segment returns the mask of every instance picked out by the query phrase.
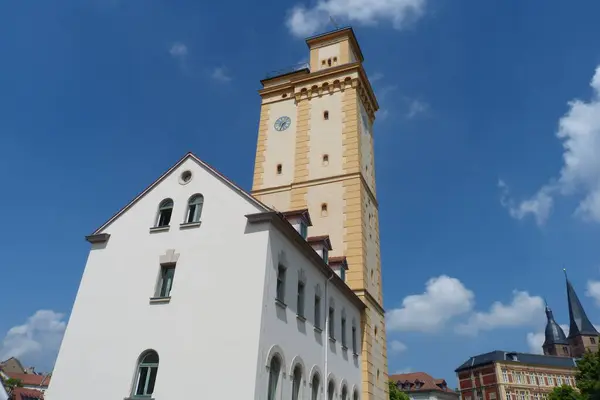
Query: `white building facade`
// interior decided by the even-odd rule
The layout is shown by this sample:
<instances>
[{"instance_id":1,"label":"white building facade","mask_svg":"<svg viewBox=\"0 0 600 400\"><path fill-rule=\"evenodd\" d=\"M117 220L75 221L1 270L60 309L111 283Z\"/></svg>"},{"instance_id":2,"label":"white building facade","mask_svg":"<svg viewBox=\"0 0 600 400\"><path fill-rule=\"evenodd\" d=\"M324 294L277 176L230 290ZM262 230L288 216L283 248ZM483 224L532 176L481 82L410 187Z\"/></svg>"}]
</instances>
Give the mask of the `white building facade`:
<instances>
[{"instance_id":1,"label":"white building facade","mask_svg":"<svg viewBox=\"0 0 600 400\"><path fill-rule=\"evenodd\" d=\"M306 225L311 225L307 211L280 213L268 208L193 155L188 154L128 205L87 238L92 246L46 396L47 400L165 399L189 398L277 400L282 399L359 400L361 392L361 320L365 305L344 282L345 261L339 257L328 261L329 241L327 237L306 238Z\"/></svg>"}]
</instances>

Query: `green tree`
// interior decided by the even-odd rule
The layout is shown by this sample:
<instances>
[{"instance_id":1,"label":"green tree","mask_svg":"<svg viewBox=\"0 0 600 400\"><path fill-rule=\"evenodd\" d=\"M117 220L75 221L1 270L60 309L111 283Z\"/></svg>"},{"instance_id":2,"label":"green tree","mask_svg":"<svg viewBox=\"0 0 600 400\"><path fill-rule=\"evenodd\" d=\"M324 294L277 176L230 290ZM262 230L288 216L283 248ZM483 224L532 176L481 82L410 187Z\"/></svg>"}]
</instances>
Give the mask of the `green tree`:
<instances>
[{"instance_id":1,"label":"green tree","mask_svg":"<svg viewBox=\"0 0 600 400\"><path fill-rule=\"evenodd\" d=\"M23 386L21 380L12 378L9 378L4 381L4 383L5 387L11 391L16 387L21 387Z\"/></svg>"},{"instance_id":2,"label":"green tree","mask_svg":"<svg viewBox=\"0 0 600 400\"><path fill-rule=\"evenodd\" d=\"M588 400L600 400L600 352L586 352L582 358L577 363L576 384L583 397Z\"/></svg>"},{"instance_id":3,"label":"green tree","mask_svg":"<svg viewBox=\"0 0 600 400\"><path fill-rule=\"evenodd\" d=\"M576 390L572 387L568 385L562 385L556 387L550 392L548 396L548 400L584 400L585 398Z\"/></svg>"},{"instance_id":4,"label":"green tree","mask_svg":"<svg viewBox=\"0 0 600 400\"><path fill-rule=\"evenodd\" d=\"M409 396L408 395L397 388L396 383L390 380L388 383L389 387L389 399L392 400L410 400Z\"/></svg>"}]
</instances>

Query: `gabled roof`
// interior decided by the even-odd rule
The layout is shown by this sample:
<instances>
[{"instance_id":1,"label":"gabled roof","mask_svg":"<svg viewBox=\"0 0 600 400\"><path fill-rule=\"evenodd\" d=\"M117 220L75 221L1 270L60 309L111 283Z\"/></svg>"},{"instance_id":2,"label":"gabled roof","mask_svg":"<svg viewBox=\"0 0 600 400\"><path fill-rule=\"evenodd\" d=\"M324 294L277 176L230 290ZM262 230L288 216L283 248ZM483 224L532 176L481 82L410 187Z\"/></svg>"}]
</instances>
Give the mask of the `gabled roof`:
<instances>
[{"instance_id":1,"label":"gabled roof","mask_svg":"<svg viewBox=\"0 0 600 400\"><path fill-rule=\"evenodd\" d=\"M35 374L15 373L10 373L11 372L4 374L10 378L20 380L23 385L28 386L37 386L44 387L48 387L51 379L51 375L39 375Z\"/></svg>"},{"instance_id":2,"label":"gabled roof","mask_svg":"<svg viewBox=\"0 0 600 400\"><path fill-rule=\"evenodd\" d=\"M139 194L124 207L115 214L101 226L93 232L92 236L96 235L106 228L120 216L124 213L161 182L187 160L190 159L194 161L208 172L245 198L263 211L271 211L271 209L263 203L258 200L249 193L229 179L207 163L198 158L197 156L190 152L188 152L184 157L179 160L176 164L171 167L156 180Z\"/></svg>"},{"instance_id":3,"label":"gabled roof","mask_svg":"<svg viewBox=\"0 0 600 400\"><path fill-rule=\"evenodd\" d=\"M389 376L389 380L398 383L411 386L401 390L408 392L427 392L432 391L456 393L452 389L448 388L444 379L435 379L430 375L424 372L412 372L414 373L396 374ZM417 388L416 382L421 383L421 386Z\"/></svg>"},{"instance_id":4,"label":"gabled roof","mask_svg":"<svg viewBox=\"0 0 600 400\"><path fill-rule=\"evenodd\" d=\"M504 361L509 362L519 363L527 365L536 365L561 368L576 368L576 359L574 358L525 353L501 351L497 350L471 357L457 368L454 372L459 372L465 370Z\"/></svg>"},{"instance_id":5,"label":"gabled roof","mask_svg":"<svg viewBox=\"0 0 600 400\"><path fill-rule=\"evenodd\" d=\"M306 238L306 241L311 244L321 244L326 248L329 250L332 250L332 247L329 235L321 235L319 236L314 236Z\"/></svg>"},{"instance_id":6,"label":"gabled roof","mask_svg":"<svg viewBox=\"0 0 600 400\"><path fill-rule=\"evenodd\" d=\"M37 390L24 388L20 387L17 387L12 390L11 398L15 400L31 400L29 399L44 400L44 393Z\"/></svg>"}]
</instances>

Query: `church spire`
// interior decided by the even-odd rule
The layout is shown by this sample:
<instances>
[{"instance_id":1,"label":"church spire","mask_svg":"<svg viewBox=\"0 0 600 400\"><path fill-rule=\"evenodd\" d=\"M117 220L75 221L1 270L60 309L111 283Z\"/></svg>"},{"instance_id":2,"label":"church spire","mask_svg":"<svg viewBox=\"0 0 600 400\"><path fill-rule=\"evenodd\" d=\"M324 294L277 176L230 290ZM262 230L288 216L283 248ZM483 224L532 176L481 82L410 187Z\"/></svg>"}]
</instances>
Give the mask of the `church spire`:
<instances>
[{"instance_id":1,"label":"church spire","mask_svg":"<svg viewBox=\"0 0 600 400\"><path fill-rule=\"evenodd\" d=\"M577 295L572 285L567 276L566 269L563 269L565 275L567 290L569 315L570 321L569 338L582 335L589 335L598 336L599 334L593 325L589 320Z\"/></svg>"},{"instance_id":2,"label":"church spire","mask_svg":"<svg viewBox=\"0 0 600 400\"><path fill-rule=\"evenodd\" d=\"M553 347L558 345L563 346L568 346L568 341L562 328L558 325L554 319L552 311L546 302L545 312L547 317L547 322L545 330L545 340L543 344L543 349L545 354L554 355L561 354Z\"/></svg>"}]
</instances>

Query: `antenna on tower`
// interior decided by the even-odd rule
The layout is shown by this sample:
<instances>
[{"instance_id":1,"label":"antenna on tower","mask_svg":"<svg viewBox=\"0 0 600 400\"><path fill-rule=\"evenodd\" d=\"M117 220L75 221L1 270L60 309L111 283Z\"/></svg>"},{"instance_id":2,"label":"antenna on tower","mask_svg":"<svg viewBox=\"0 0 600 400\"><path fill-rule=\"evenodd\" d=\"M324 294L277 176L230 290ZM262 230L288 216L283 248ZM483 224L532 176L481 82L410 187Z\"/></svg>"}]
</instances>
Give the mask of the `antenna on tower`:
<instances>
[{"instance_id":1,"label":"antenna on tower","mask_svg":"<svg viewBox=\"0 0 600 400\"><path fill-rule=\"evenodd\" d=\"M339 26L335 20L332 16L329 16L330 21L335 28L335 29L339 29Z\"/></svg>"}]
</instances>

